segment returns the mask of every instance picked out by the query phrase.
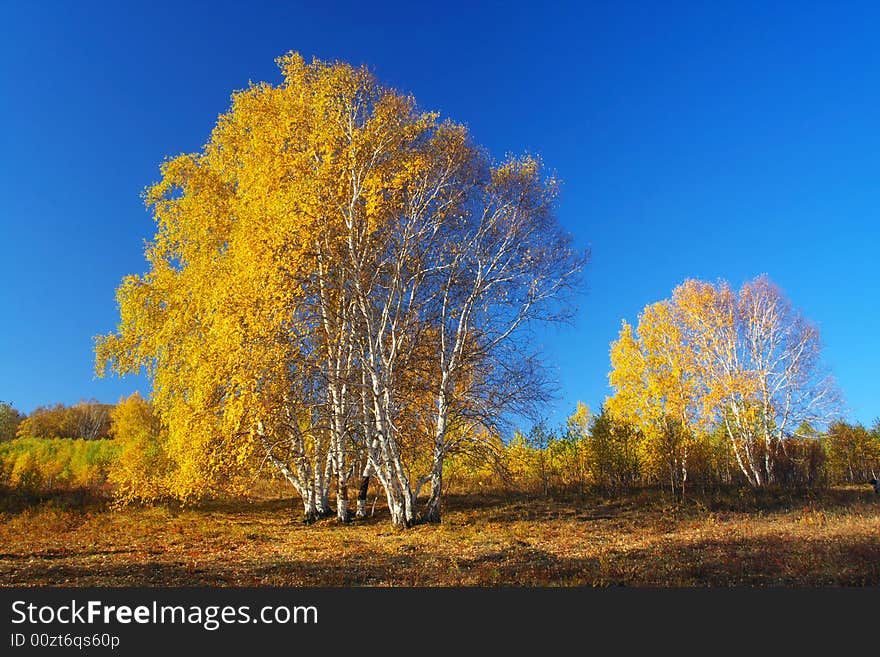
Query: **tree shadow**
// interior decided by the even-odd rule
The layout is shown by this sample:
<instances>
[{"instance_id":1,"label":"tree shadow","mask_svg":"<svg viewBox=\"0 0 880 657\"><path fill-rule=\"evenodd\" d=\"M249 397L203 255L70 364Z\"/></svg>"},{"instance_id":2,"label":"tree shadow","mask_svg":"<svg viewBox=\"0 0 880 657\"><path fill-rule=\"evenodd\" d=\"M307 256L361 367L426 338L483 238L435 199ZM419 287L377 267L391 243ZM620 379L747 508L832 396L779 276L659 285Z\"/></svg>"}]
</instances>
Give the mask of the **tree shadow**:
<instances>
[{"instance_id":1,"label":"tree shadow","mask_svg":"<svg viewBox=\"0 0 880 657\"><path fill-rule=\"evenodd\" d=\"M760 537L712 538L691 542L679 540L659 542L649 547L610 552L603 557L603 575L609 584L658 586L720 587L743 586L753 587L830 586L875 586L880 584L880 541L877 537L852 535L837 538L833 541L819 537L773 535Z\"/></svg>"},{"instance_id":2,"label":"tree shadow","mask_svg":"<svg viewBox=\"0 0 880 657\"><path fill-rule=\"evenodd\" d=\"M104 490L86 487L71 489L56 489L39 492L23 491L19 489L0 485L0 513L6 513L16 515L30 509L49 505L64 510L75 510L79 511L92 510L105 510L111 502L111 498Z\"/></svg>"},{"instance_id":3,"label":"tree shadow","mask_svg":"<svg viewBox=\"0 0 880 657\"><path fill-rule=\"evenodd\" d=\"M709 538L697 541L663 540L647 547L619 549L611 547L588 558L562 556L521 543L502 549L489 549L468 557L405 546L395 552L371 552L331 558L288 558L265 561L154 561L105 565L98 568L77 562L80 555L16 555L17 563L0 571L0 584L39 586L366 586L663 586L708 587L875 586L880 584L880 539L873 536L846 536L831 542L825 539L775 535L767 537Z\"/></svg>"},{"instance_id":4,"label":"tree shadow","mask_svg":"<svg viewBox=\"0 0 880 657\"><path fill-rule=\"evenodd\" d=\"M560 559L544 551L530 548L492 551L469 558L458 558L453 555L413 551L356 555L347 559L287 559L273 563L189 562L180 561L113 564L97 568L61 559L32 558L10 570L0 568L0 585L58 586L343 586L540 586L564 583L591 583L598 577L600 568L598 560Z\"/></svg>"}]
</instances>

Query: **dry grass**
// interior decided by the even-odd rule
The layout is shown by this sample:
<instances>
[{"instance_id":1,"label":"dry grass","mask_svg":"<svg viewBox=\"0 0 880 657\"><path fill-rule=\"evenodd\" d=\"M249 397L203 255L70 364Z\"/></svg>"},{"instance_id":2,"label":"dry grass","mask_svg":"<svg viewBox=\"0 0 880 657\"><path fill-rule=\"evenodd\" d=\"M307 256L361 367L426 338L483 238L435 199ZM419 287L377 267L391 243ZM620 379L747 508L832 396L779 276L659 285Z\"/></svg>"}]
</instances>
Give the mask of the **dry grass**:
<instances>
[{"instance_id":1,"label":"dry grass","mask_svg":"<svg viewBox=\"0 0 880 657\"><path fill-rule=\"evenodd\" d=\"M328 519L309 526L299 523L291 501L271 500L209 504L195 510L164 507L112 510L99 500L60 498L24 505L7 496L0 517L0 585L149 586L197 586L514 585L811 586L880 584L880 502L870 490L852 488L795 496L738 492L702 496L685 504L674 504L656 490L610 499L558 500L502 497L449 499L443 524L394 531L379 508L375 517L343 527Z\"/></svg>"}]
</instances>

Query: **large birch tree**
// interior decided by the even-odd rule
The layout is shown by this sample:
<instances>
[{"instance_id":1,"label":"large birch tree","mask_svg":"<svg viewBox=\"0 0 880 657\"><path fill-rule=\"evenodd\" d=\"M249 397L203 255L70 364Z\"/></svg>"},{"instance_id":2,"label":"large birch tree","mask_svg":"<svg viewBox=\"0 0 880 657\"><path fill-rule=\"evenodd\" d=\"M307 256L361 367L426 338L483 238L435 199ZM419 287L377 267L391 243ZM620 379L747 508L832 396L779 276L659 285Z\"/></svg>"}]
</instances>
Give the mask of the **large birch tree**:
<instances>
[{"instance_id":1,"label":"large birch tree","mask_svg":"<svg viewBox=\"0 0 880 657\"><path fill-rule=\"evenodd\" d=\"M566 317L565 299L586 256L575 252L554 218L556 184L535 158L512 158L498 164L472 142L466 128L419 109L413 98L380 85L369 70L340 63L311 62L292 52L278 60L285 80L280 85L257 84L233 95L232 108L221 117L203 151L171 159L162 166L162 179L145 193L159 228L147 251L148 273L126 278L118 292L121 320L117 333L97 339L97 368L128 372L144 368L152 378L155 410L167 426L170 455L179 465L175 490L184 499L202 494L230 473L267 463L284 476L301 495L306 519L328 514L335 482L336 517L349 520L348 486L357 468L380 484L395 526L440 519L443 461L452 448L495 426L504 412L540 401L547 395L540 369L522 333L534 321L556 321ZM417 510L421 488L431 484L426 510Z\"/></svg>"}]
</instances>

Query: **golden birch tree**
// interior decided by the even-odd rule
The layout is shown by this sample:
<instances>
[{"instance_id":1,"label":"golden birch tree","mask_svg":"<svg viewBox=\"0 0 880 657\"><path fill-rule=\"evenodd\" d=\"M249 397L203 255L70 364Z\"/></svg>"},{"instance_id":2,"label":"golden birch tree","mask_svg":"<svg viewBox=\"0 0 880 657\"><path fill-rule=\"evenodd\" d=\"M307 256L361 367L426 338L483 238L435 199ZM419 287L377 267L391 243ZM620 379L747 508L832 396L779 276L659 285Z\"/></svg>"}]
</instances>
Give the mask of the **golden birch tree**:
<instances>
[{"instance_id":1,"label":"golden birch tree","mask_svg":"<svg viewBox=\"0 0 880 657\"><path fill-rule=\"evenodd\" d=\"M717 425L723 427L741 472L753 486L759 487L774 481L774 460L800 425L827 423L838 408L839 398L834 382L820 361L821 344L816 326L807 320L766 276L760 276L735 293L725 281L714 284L690 279L674 290L671 299L648 306L640 317L636 332L625 322L618 340L612 344L610 381L615 391L608 404L617 413L640 423L647 435L674 436L672 421L681 429L681 464L686 467L687 443ZM671 431L663 433L664 422Z\"/></svg>"},{"instance_id":2,"label":"golden birch tree","mask_svg":"<svg viewBox=\"0 0 880 657\"><path fill-rule=\"evenodd\" d=\"M381 484L394 525L406 527L420 520L439 520L443 458L478 427L491 427L504 409L542 398L540 368L517 340L528 323L564 318L563 299L583 261L554 219L555 183L535 158L513 158L498 164L472 142L466 128L419 110L413 98L380 85L369 70L341 63L311 62L292 52L278 60L284 79L280 85L261 83L235 94L202 151L170 159L162 166L162 179L145 192L159 229L147 250L148 272L125 279L117 294L121 319L117 332L97 339L97 367L124 373L144 368L153 379L153 405L167 430L169 455L176 463L170 489L186 500L209 492L236 473L269 464L283 474L301 495L307 519L330 513L329 493L335 481L337 519L349 520L348 483L357 466ZM431 482L431 496L424 514L415 505L422 485ZM407 457L407 444L428 450L428 459Z\"/></svg>"}]
</instances>

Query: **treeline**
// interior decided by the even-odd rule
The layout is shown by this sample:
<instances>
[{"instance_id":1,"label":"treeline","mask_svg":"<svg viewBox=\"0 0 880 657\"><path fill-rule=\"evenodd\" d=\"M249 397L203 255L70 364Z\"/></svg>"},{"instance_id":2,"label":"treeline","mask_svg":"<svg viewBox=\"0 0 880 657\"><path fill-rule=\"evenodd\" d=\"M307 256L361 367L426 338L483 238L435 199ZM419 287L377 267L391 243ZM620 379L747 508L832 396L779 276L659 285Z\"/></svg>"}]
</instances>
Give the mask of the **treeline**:
<instances>
[{"instance_id":1,"label":"treeline","mask_svg":"<svg viewBox=\"0 0 880 657\"><path fill-rule=\"evenodd\" d=\"M644 487L665 487L677 494L682 493L674 473L685 438L689 442L688 481L692 491L732 486L750 487L750 483L737 464L730 442L721 428L696 436L672 436L666 442L652 440L633 425L615 418L605 409L593 416L580 404L577 412L562 426L554 430L539 424L527 433L517 432L509 442L488 442L478 449L456 454L447 463L449 488L460 493L487 491L520 492L540 495L601 493L612 494ZM863 484L880 475L880 419L870 428L837 420L822 434L804 425L797 434L785 439L768 459L777 486L804 488L841 484Z\"/></svg>"},{"instance_id":2,"label":"treeline","mask_svg":"<svg viewBox=\"0 0 880 657\"><path fill-rule=\"evenodd\" d=\"M96 440L110 438L110 412L113 406L91 399L82 401L70 407L60 403L36 408L30 415L26 415L6 402L0 402L0 441L8 441L15 438Z\"/></svg>"},{"instance_id":3,"label":"treeline","mask_svg":"<svg viewBox=\"0 0 880 657\"><path fill-rule=\"evenodd\" d=\"M6 402L0 402L0 484L30 494L62 489L101 488L107 484L108 476L121 448L111 440L111 417L114 406L91 399L69 406L57 404L38 407L29 416Z\"/></svg>"},{"instance_id":4,"label":"treeline","mask_svg":"<svg viewBox=\"0 0 880 657\"><path fill-rule=\"evenodd\" d=\"M652 440L634 425L613 416L605 407L596 415L580 403L565 424L552 430L541 423L527 432L516 431L509 440L487 435L467 443L446 458L446 490L462 494L493 493L520 493L543 496L600 493L611 495L646 487L663 487L681 493L673 482L677 459L685 438L688 442L689 485L693 491L750 484L738 465L729 440L720 428L695 436L672 436L666 441ZM28 493L77 488L105 489L120 503L152 502L173 496L172 483L177 465L169 451L167 433L148 401L136 393L113 406L108 405L108 439L22 437L0 443L0 484ZM805 425L785 440L770 460L776 484L789 487L820 487L832 484L862 484L880 475L880 419L871 427L836 420L822 433ZM253 474L266 477L272 472L256 470L244 481L253 482ZM229 480L227 491L241 491L241 487ZM413 464L426 455L412 453Z\"/></svg>"},{"instance_id":5,"label":"treeline","mask_svg":"<svg viewBox=\"0 0 880 657\"><path fill-rule=\"evenodd\" d=\"M26 494L33 494L69 489L105 489L118 498L124 494L126 485L132 478L125 473L126 459L135 454L150 453L150 446L137 444L133 449L130 444L139 430L150 431L155 428L147 421L139 421L142 414L152 417L149 403L136 393L114 405L86 399L73 406L58 404L39 407L27 416L5 401L0 403L0 484ZM144 475L149 481L157 477L157 469L151 466ZM133 429L130 419L133 413L138 418ZM152 446L157 449L156 436L152 436Z\"/></svg>"}]
</instances>

